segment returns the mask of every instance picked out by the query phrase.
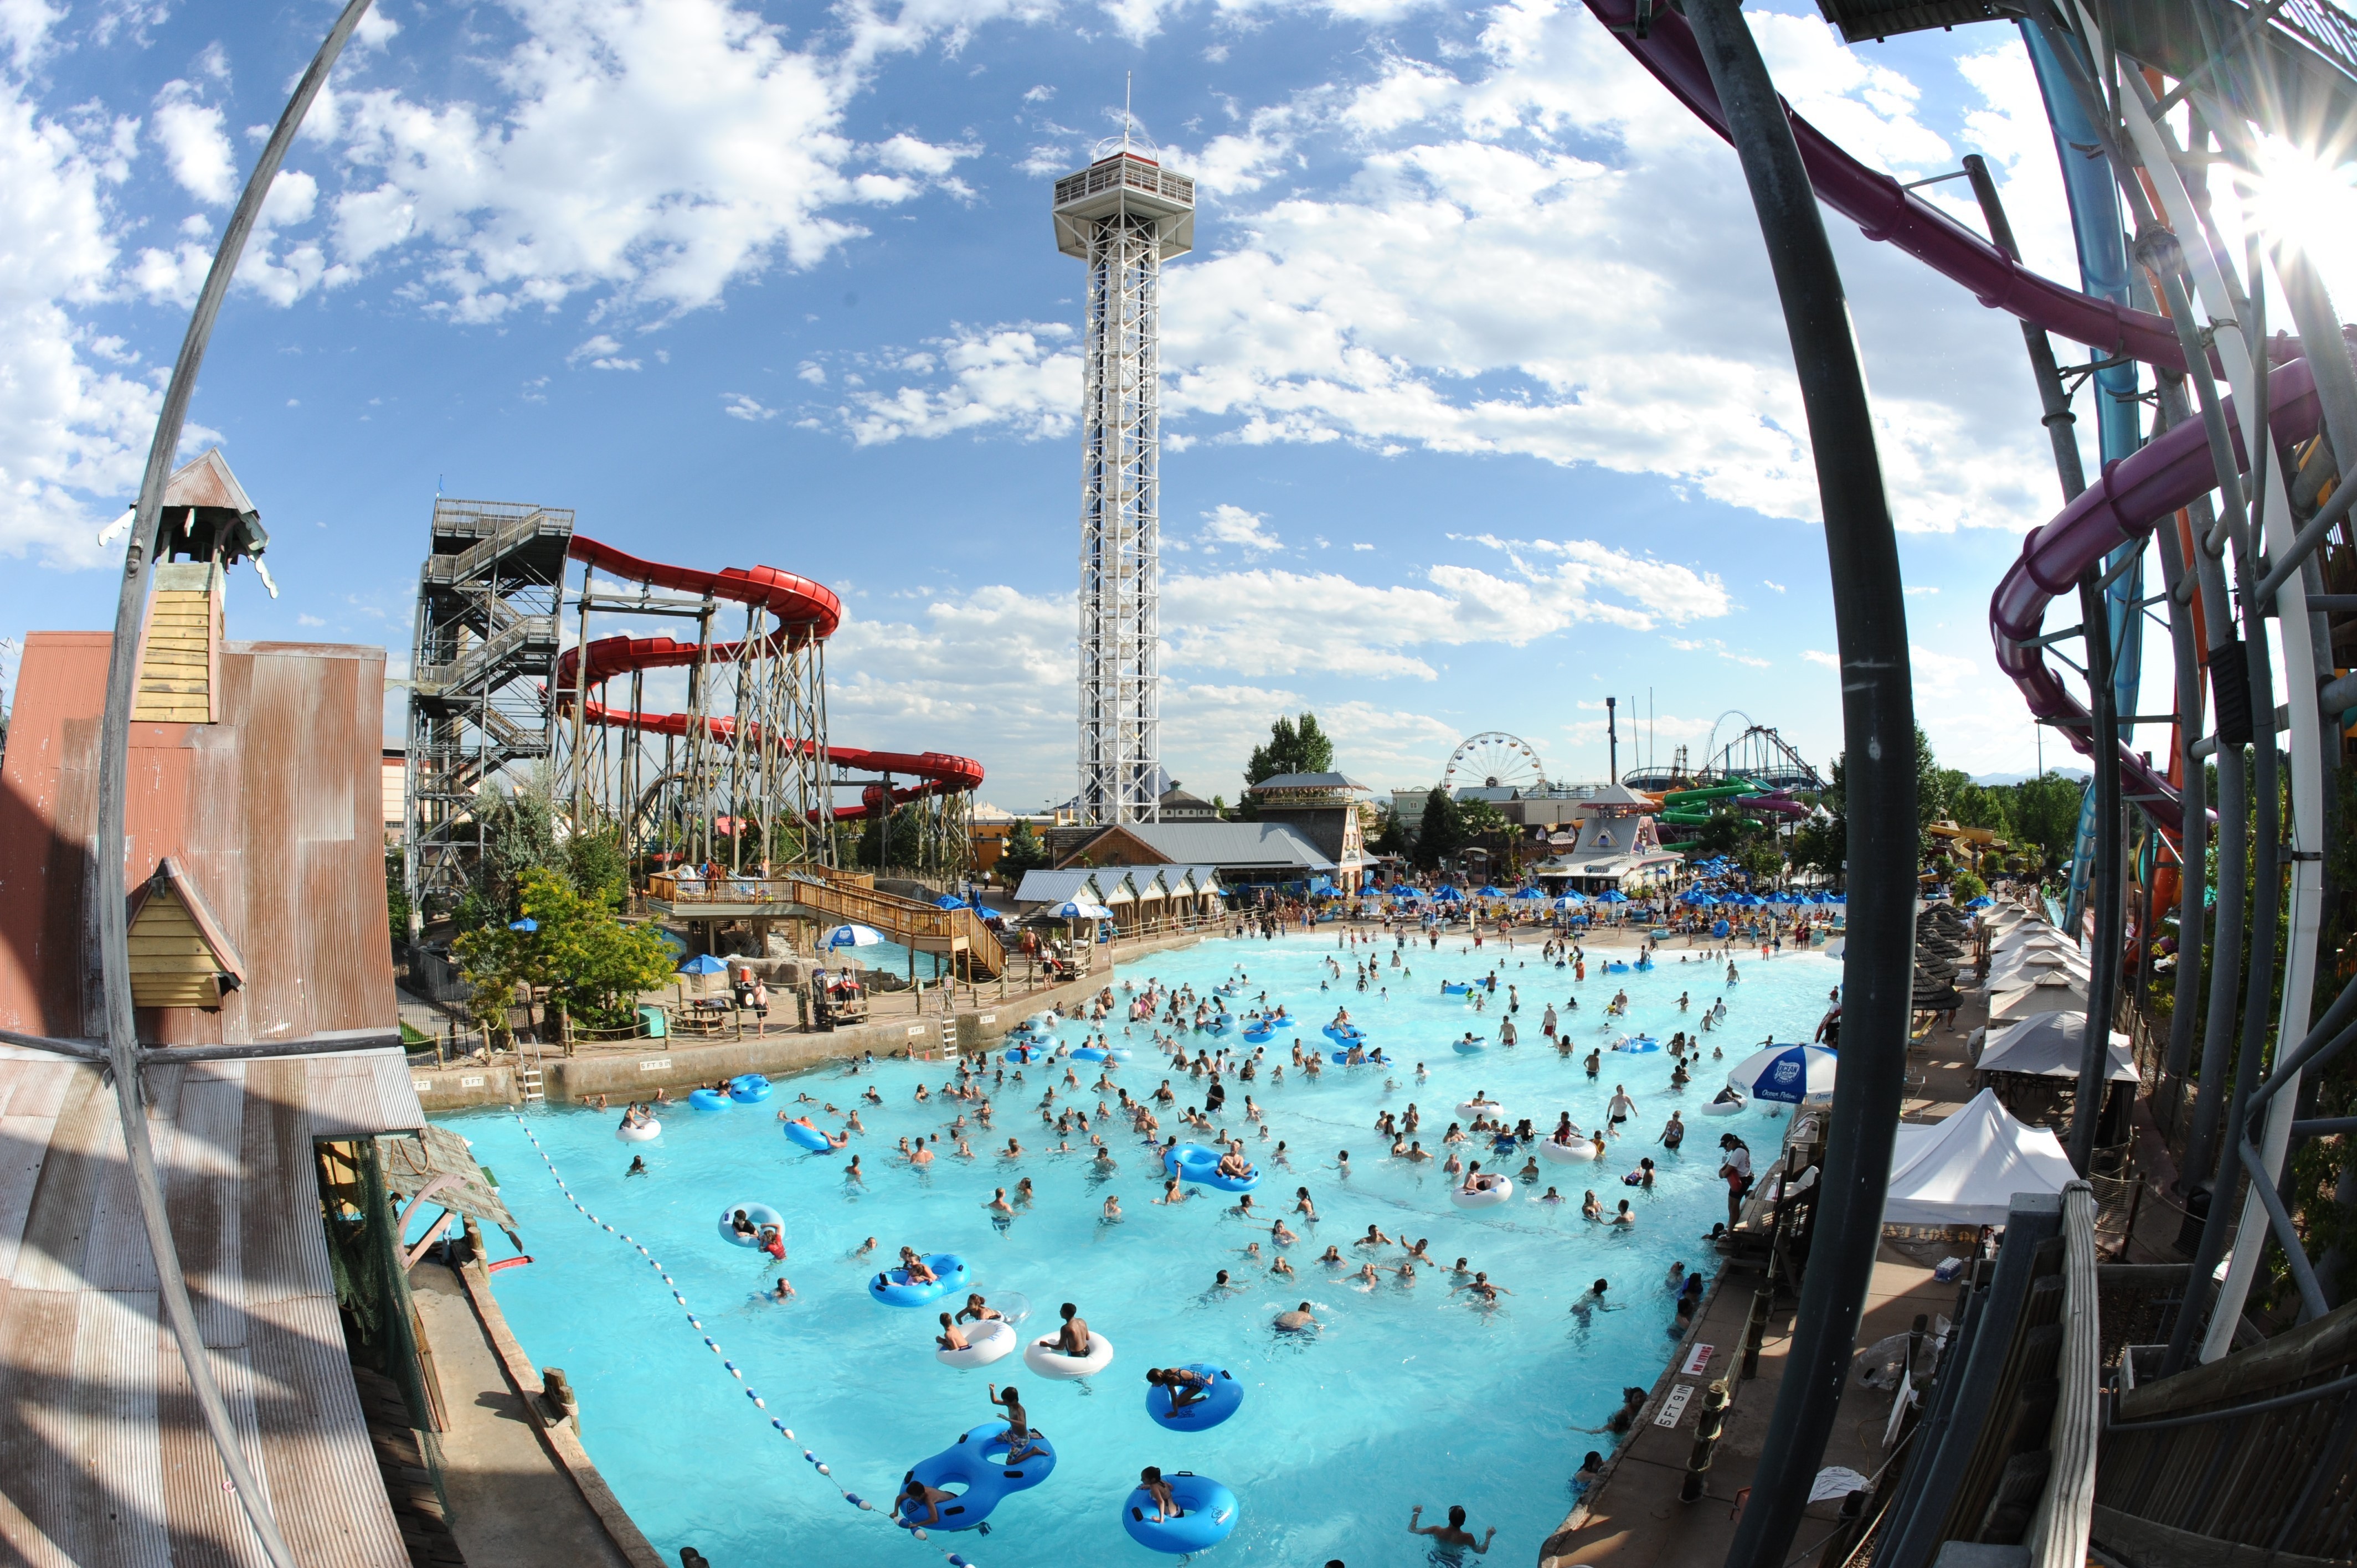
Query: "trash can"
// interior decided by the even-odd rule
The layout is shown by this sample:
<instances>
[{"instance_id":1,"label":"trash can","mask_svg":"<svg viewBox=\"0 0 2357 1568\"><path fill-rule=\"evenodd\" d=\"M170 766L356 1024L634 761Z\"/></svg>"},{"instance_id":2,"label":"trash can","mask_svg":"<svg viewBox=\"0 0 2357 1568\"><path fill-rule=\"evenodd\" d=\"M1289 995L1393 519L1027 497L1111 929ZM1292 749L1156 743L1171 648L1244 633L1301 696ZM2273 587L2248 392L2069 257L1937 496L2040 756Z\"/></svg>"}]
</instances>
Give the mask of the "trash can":
<instances>
[{"instance_id":1,"label":"trash can","mask_svg":"<svg viewBox=\"0 0 2357 1568\"><path fill-rule=\"evenodd\" d=\"M647 1038L667 1038L667 1016L664 1009L659 1004L640 1004L638 1010Z\"/></svg>"}]
</instances>

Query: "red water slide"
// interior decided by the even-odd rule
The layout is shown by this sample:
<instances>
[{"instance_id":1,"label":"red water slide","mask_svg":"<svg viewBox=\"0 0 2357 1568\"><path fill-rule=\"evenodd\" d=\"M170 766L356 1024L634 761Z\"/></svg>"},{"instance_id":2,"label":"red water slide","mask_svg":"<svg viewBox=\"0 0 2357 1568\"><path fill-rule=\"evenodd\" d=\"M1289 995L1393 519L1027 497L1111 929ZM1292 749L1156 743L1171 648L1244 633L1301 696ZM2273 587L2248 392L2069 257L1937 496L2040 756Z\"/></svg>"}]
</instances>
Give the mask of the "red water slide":
<instances>
[{"instance_id":1,"label":"red water slide","mask_svg":"<svg viewBox=\"0 0 2357 1568\"><path fill-rule=\"evenodd\" d=\"M623 580L740 604L774 617L765 639L770 651L785 650L828 639L842 624L842 601L830 588L797 575L766 565L711 572L648 561L577 533L568 547L572 558ZM576 650L568 650L560 656L556 676L558 701L568 709L575 693L636 671L726 663L737 657L741 642L716 643L706 650L669 638L612 637L588 642L587 671L578 670ZM919 781L909 788L893 787L890 804L978 788L985 775L978 761L952 754L884 752L829 744L826 756L833 764ZM685 736L697 721L692 714L639 713L585 697L582 714L587 723L672 736ZM883 787L868 786L860 805L835 809L838 821L863 819L884 808ZM708 736L733 739L736 725L730 715L707 715L701 720ZM813 744L809 737L783 737L781 744L808 753Z\"/></svg>"}]
</instances>

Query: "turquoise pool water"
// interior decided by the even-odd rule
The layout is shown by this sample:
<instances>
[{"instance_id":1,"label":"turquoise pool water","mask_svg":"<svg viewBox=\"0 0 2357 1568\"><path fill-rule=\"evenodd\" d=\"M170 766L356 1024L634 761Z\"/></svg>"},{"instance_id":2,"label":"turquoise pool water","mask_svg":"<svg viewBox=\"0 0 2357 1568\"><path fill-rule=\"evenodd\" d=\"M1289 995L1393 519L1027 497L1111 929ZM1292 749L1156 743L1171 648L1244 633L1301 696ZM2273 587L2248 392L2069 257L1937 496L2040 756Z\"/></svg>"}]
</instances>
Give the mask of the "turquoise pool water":
<instances>
[{"instance_id":1,"label":"turquoise pool water","mask_svg":"<svg viewBox=\"0 0 2357 1568\"><path fill-rule=\"evenodd\" d=\"M1099 1180L1082 1154L942 1161L920 1173L890 1157L900 1136L939 1130L957 1103L910 1096L947 1076L939 1062L784 1079L769 1103L705 1115L673 1107L657 1143L618 1143L611 1113L536 1109L527 1124L582 1204L647 1247L705 1326L700 1333L636 1251L574 1210L513 1115L447 1117L498 1175L535 1262L493 1276L507 1317L537 1363L565 1368L581 1396L586 1444L622 1500L667 1558L694 1544L718 1567L939 1562L947 1547L984 1568L1155 1560L1122 1530L1120 1508L1144 1464L1216 1477L1241 1499L1241 1520L1216 1560L1268 1564L1419 1563L1427 1542L1405 1533L1410 1507L1462 1503L1507 1561L1526 1561L1569 1507L1570 1478L1627 1385L1652 1383L1672 1348L1669 1264L1709 1264L1700 1236L1725 1213L1716 1135L1735 1129L1765 1157L1782 1125L1763 1113L1700 1119L1717 1076L1672 1095L1667 1055L1607 1055L1599 1080L1537 1043L1544 1004L1579 996L1569 1027L1582 1050L1636 1029L1664 1038L1725 995L1724 1069L1766 1036L1806 1037L1840 969L1816 955L1742 960L1738 986L1701 963L1572 980L1539 962L1536 947L1412 950L1405 980L1385 962L1389 999L1344 980L1320 993L1332 933L1211 943L1123 969L1120 981L1217 983L1241 961L1251 985L1317 1026L1341 1003L1402 1066L1232 1084L1226 1125L1238 1128L1245 1090L1265 1109L1272 1137L1250 1146L1270 1173L1254 1203L1274 1212L1308 1186L1322 1219L1288 1250L1298 1281L1274 1281L1242 1252L1269 1227L1235 1217L1222 1194L1161 1208L1151 1158L1126 1131L1107 1133L1120 1169ZM1040 1333L1067 1299L1117 1347L1109 1370L1082 1383L1049 1383L1010 1357L985 1369L954 1371L932 1359L933 1313L887 1309L865 1293L872 1264L852 1254L872 1234L887 1256L903 1243L965 1255L978 1290L1028 1295ZM1563 1109L1587 1128L1620 1083L1640 1107L1608 1165L1541 1166L1572 1201L1458 1211L1438 1169L1388 1161L1373 1116L1417 1102L1428 1148L1478 1089L1547 1127ZM991 1417L984 1385L1013 1380L1060 1457L1052 1477L999 1505L990 1531L907 1540L880 1513L908 1467ZM1145 1370L1191 1360L1224 1364L1246 1388L1241 1412L1209 1433L1168 1434L1145 1417ZM872 1082L887 1106L864 1111L866 1188L846 1187L841 1159L803 1155L782 1138L774 1113L803 1089L843 1106ZM1428 1239L1443 1267L1370 1288L1311 1261L1331 1241L1356 1265L1367 1225ZM784 1216L791 1256L782 1268L716 1238L722 1208L752 1200ZM1522 991L1519 1048L1495 1048L1497 1008L1478 1015L1437 985L1495 970ZM998 1132L1038 1150L1043 1069L997 1091ZM1446 1265L1462 1255L1512 1293L1489 1310L1453 1292ZM1577 1204L1590 1180L1608 1207L1631 1197L1641 1222L1625 1231L1584 1223ZM1038 1200L1002 1232L982 1206L1026 1175ZM1313 1338L1275 1334L1271 1316L1306 1298L1326 1326ZM1149 1045L1117 1077L1135 1095L1149 1093L1168 1071ZM800 1457L806 1445L879 1512L854 1509ZM1679 1156L1651 1143L1675 1104L1693 1129ZM1649 1195L1616 1179L1649 1152L1663 1170ZM1596 1277L1610 1280L1608 1311L1574 1313L1573 1305ZM801 1294L781 1306L758 1298L781 1271ZM1494 1042L1480 1058L1448 1048L1469 1027ZM1631 1015L1599 1028L1604 1004L1625 987ZM1099 1223L1106 1194L1119 1195L1126 1220ZM707 1333L745 1377L741 1386L703 1342ZM1278 1139L1289 1145L1290 1172L1267 1165ZM1222 1267L1244 1288L1211 1290ZM634 1153L653 1174L624 1177Z\"/></svg>"}]
</instances>

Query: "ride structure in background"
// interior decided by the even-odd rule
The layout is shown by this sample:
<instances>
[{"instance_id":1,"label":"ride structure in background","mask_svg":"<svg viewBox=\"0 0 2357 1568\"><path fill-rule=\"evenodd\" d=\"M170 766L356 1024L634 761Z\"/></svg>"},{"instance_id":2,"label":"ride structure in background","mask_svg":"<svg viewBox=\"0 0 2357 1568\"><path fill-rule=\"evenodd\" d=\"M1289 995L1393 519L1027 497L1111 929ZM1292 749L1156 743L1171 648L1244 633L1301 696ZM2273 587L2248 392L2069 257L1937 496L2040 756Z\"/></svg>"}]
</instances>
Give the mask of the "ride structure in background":
<instances>
[{"instance_id":1,"label":"ride structure in background","mask_svg":"<svg viewBox=\"0 0 2357 1568\"><path fill-rule=\"evenodd\" d=\"M712 865L736 875L763 876L792 867L834 867L844 858L836 825L880 818L880 859L923 872L954 873L964 865L970 799L985 776L978 762L951 754L888 752L832 745L827 724L824 648L843 619L840 597L821 584L772 566L708 570L648 561L576 532L570 510L443 499L434 508L432 550L421 571L413 649L406 798L407 874L412 908L423 914L461 894L484 826L474 806L480 790L537 765L550 801L571 832L613 832L635 878L674 865ZM694 623L694 639L637 634L646 621L667 618ZM597 618L631 629L597 638ZM856 803L835 803L844 789L857 789Z\"/></svg>"},{"instance_id":2,"label":"ride structure in background","mask_svg":"<svg viewBox=\"0 0 2357 1568\"><path fill-rule=\"evenodd\" d=\"M1544 767L1534 746L1506 732L1491 731L1476 734L1460 742L1450 755L1440 786L1453 796L1461 788L1514 790L1517 795L1544 794L1549 787Z\"/></svg>"},{"instance_id":3,"label":"ride structure in background","mask_svg":"<svg viewBox=\"0 0 2357 1568\"><path fill-rule=\"evenodd\" d=\"M1688 767L1686 748L1677 747L1670 768L1652 768L1629 771L1620 780L1628 787L1655 794L1733 782L1751 782L1763 791L1821 790L1826 786L1815 768L1774 727L1759 725L1740 710L1729 710L1718 715L1700 751L1706 760L1698 769ZM1740 719L1747 727L1723 747L1717 745L1717 736L1729 719Z\"/></svg>"}]
</instances>

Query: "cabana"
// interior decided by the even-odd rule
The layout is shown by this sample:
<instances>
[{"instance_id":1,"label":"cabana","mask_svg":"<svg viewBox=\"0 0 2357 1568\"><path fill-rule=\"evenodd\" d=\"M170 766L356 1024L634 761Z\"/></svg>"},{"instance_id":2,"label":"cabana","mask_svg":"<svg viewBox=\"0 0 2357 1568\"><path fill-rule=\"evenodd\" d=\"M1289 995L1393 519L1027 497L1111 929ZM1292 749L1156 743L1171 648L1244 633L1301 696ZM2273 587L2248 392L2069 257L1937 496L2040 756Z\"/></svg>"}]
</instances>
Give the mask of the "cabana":
<instances>
[{"instance_id":1,"label":"cabana","mask_svg":"<svg viewBox=\"0 0 2357 1568\"><path fill-rule=\"evenodd\" d=\"M2014 1118L1986 1089L1943 1122L1928 1125L1901 1123L1896 1130L1891 1175L1882 1218L1887 1227L1972 1227L2004 1224L2015 1193L2060 1193L2076 1176L2058 1139L2049 1129L2029 1127Z\"/></svg>"}]
</instances>

